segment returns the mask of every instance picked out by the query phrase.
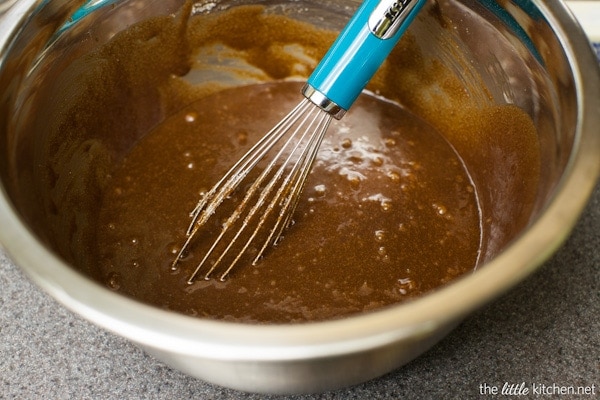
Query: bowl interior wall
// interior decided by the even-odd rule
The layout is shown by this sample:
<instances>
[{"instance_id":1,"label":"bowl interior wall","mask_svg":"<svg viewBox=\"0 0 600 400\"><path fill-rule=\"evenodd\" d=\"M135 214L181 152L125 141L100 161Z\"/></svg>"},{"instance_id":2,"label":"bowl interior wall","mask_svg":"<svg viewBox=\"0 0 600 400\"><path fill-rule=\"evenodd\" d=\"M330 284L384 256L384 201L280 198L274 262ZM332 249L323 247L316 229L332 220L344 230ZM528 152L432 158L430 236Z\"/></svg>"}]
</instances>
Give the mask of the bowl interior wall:
<instances>
[{"instance_id":1,"label":"bowl interior wall","mask_svg":"<svg viewBox=\"0 0 600 400\"><path fill-rule=\"evenodd\" d=\"M1 114L11 117L0 128L0 175L5 189L19 213L41 240L64 259L94 277L94 241L97 205L104 184L103 177L143 135L167 115L157 106L160 93L125 86L108 76L101 92L92 81L104 66L101 60L87 57L117 33L145 18L174 12L184 3L176 0L146 1L132 0L98 10L57 33L47 45L39 44L37 60L27 67L27 74L17 73L24 49L12 48L5 58L0 81L5 83L8 75L14 77L2 104ZM573 145L576 116L574 89L563 52L544 19L533 19L520 9L507 21L480 2L445 0L429 4L408 31L421 53L424 66L442 65L469 95L470 106L481 107L493 104L515 104L528 114L538 133L540 164L545 166L537 175L525 178L513 169L518 150L499 134L494 140L483 141L479 148L471 148L457 137L447 137L463 157L479 192L483 224L482 262L490 260L518 236L539 213L550 196L562 173ZM272 12L282 13L333 30L339 30L358 3L338 1L293 3L270 1L248 2L264 4ZM442 130L457 103L454 95L437 87L437 97L415 112ZM89 98L103 99L101 116L92 101L87 113L69 114ZM34 37L43 34L34 24L25 22L22 32ZM398 58L391 57L390 69L402 70L406 66ZM382 78L391 96L395 93L394 82ZM208 11L215 12L235 2L223 1ZM424 110L440 109L440 116L434 117ZM400 99L401 103L410 103L410 99ZM529 190L523 191L523 179Z\"/></svg>"}]
</instances>

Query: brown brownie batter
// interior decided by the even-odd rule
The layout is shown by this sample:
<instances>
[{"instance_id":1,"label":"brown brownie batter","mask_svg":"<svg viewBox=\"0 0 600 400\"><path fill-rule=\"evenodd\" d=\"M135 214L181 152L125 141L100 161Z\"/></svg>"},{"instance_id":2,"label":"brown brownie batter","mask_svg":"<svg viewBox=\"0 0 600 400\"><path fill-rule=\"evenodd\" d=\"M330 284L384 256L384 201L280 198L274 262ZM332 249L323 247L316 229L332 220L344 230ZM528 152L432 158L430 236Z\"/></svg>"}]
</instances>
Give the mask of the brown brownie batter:
<instances>
[{"instance_id":1,"label":"brown brownie batter","mask_svg":"<svg viewBox=\"0 0 600 400\"><path fill-rule=\"evenodd\" d=\"M39 152L49 159L40 175L45 218L36 218L39 228L64 258L115 291L157 306L205 318L264 323L299 322L337 318L401 302L432 290L471 270L496 253L527 223L537 187L539 159L536 131L529 117L515 106L493 106L483 89L476 93L477 85L467 88L439 62L426 60L408 33L369 87L379 95L362 95L343 120L331 124L294 216L295 222L277 248L270 249L258 265L238 265L227 281L197 279L192 285L186 282L216 230L203 233L174 271L170 266L184 240L190 212L198 200L245 151L301 100L299 79L307 76L336 35L282 16L263 12L263 7L235 7L227 11L188 18L191 2L178 15L157 18L135 25L66 68L60 83L43 90L75 93L72 103L59 102L40 109L49 116L38 129L49 132L48 146ZM212 59L226 60L218 67L202 61ZM271 43L274 28L279 32L277 43ZM73 166L83 165L75 175Z\"/></svg>"},{"instance_id":2,"label":"brown brownie batter","mask_svg":"<svg viewBox=\"0 0 600 400\"><path fill-rule=\"evenodd\" d=\"M295 214L295 224L285 234L285 238L256 265L239 265L226 281L197 279L191 286L186 281L203 254L192 246L191 252L174 272L171 263L184 238L190 212L202 191L208 190L231 165L265 132L299 101L299 83L281 82L225 90L196 102L167 119L138 143L113 174L102 203L98 243L102 268L112 288L150 303L195 315L233 320L280 322L326 319L377 308L422 294L475 267L480 243L480 221L476 196L469 175L452 147L430 126L397 105L369 96L363 96L343 120L331 125ZM218 220L212 233L199 239L206 241L217 236Z\"/></svg>"}]
</instances>

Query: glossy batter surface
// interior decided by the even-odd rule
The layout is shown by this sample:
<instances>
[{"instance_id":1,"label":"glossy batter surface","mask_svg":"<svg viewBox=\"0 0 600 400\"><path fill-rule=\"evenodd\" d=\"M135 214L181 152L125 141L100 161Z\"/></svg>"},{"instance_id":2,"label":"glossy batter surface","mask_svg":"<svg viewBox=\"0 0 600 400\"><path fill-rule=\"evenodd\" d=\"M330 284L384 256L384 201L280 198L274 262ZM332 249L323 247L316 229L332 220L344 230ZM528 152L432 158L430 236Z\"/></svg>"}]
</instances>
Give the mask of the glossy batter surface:
<instances>
[{"instance_id":1,"label":"glossy batter surface","mask_svg":"<svg viewBox=\"0 0 600 400\"><path fill-rule=\"evenodd\" d=\"M120 293L163 308L207 318L266 323L280 323L338 318L399 303L439 287L495 257L531 220L540 174L539 140L532 119L515 105L495 105L467 58L453 58L468 74L457 75L439 59L426 57L416 36L408 31L367 88L403 106L371 96L363 96L340 122L332 123L294 217L295 224L257 266L240 265L226 282L198 280L190 286L187 281L219 225L194 241L189 255L172 271L171 264L184 239L190 212L203 192L210 188L247 148L301 100L299 79L304 81L336 36L334 31L323 30L261 6L242 6L196 15L190 1L178 13L152 18L130 26L104 42L91 33L92 42L104 43L71 62L69 58L53 60L47 67L53 73L36 77L38 103L31 104L38 118L24 121L24 151L17 169L20 202L35 230L55 252L82 273ZM453 25L442 24L439 34L453 34ZM437 50L455 55L451 41Z\"/></svg>"},{"instance_id":2,"label":"glossy batter surface","mask_svg":"<svg viewBox=\"0 0 600 400\"><path fill-rule=\"evenodd\" d=\"M186 282L202 255L193 245L189 254L173 272L171 263L184 238L189 216L201 192L208 190L246 150L300 100L298 82L276 82L229 89L197 101L166 120L139 142L112 174L101 205L98 239L100 266L109 286L122 293L161 307L210 318L262 322L283 322L327 319L378 308L405 300L429 291L474 268L480 244L480 219L475 191L462 162L452 148L433 128L395 104L364 94L344 119L331 125L296 211L295 224L285 234L285 239L255 266L243 265L236 268L227 281L199 279L191 285ZM216 235L215 230L200 241Z\"/></svg>"}]
</instances>

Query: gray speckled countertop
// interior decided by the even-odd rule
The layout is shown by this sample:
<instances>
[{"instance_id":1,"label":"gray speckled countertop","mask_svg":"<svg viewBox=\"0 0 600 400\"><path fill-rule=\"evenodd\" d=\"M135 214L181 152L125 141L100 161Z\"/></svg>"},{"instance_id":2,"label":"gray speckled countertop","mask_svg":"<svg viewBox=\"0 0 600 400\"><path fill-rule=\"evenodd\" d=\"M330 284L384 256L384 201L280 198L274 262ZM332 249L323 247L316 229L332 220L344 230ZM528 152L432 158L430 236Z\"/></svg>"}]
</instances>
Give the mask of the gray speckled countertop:
<instances>
[{"instance_id":1,"label":"gray speckled countertop","mask_svg":"<svg viewBox=\"0 0 600 400\"><path fill-rule=\"evenodd\" d=\"M566 243L539 271L506 295L469 318L433 349L404 367L378 379L344 390L309 396L291 396L290 399L463 399L501 396L480 394L483 384L502 389L504 383L524 383L531 391L525 398L600 398L600 187L598 187L579 223ZM68 311L38 289L0 251L0 399L267 399L271 397L243 393L218 387L187 376L164 365L125 340L94 326ZM533 386L545 385L555 392L566 386L586 387L590 394L572 397L567 395L532 395Z\"/></svg>"}]
</instances>

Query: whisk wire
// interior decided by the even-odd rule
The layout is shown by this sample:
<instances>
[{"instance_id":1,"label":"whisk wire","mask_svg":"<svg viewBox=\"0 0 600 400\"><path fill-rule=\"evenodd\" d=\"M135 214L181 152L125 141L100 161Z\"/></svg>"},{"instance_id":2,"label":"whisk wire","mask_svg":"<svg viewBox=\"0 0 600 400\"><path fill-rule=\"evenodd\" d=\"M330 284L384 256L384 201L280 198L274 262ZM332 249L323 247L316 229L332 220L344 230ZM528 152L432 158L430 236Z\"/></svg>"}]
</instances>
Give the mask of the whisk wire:
<instances>
[{"instance_id":1,"label":"whisk wire","mask_svg":"<svg viewBox=\"0 0 600 400\"><path fill-rule=\"evenodd\" d=\"M310 105L307 101L302 101L280 121L231 167L211 189L202 196L190 214L191 221L186 231L186 239L171 265L171 269L176 269L177 265L184 256L192 241L200 229L215 212L218 206L233 193L240 183L254 166L267 154L274 144L283 137L291 125L292 126L298 115ZM224 234L223 231L212 246L215 247L221 239ZM195 278L196 273L187 281L191 283ZM210 252L215 251L211 246ZM206 262L207 256L201 263Z\"/></svg>"},{"instance_id":2,"label":"whisk wire","mask_svg":"<svg viewBox=\"0 0 600 400\"><path fill-rule=\"evenodd\" d=\"M223 280L246 252L271 213L276 207L290 180L290 175L286 175L274 196L265 208L267 199L281 179L296 153L309 134L317 116L305 127L311 115L313 108L303 118L284 144L248 190L243 200L232 215L223 226L223 233L227 232L244 212L248 204L265 180L272 175L270 180L260 193L254 205L246 215L241 225L219 257L213 264L209 271L204 275L207 279L221 263L242 234L250 224L252 219L263 209L256 227L242 248L219 279ZM272 173L277 163L285 154L289 147L292 147L287 156L276 171ZM269 235L262 250L270 243L272 235ZM201 262L196 269L200 270L203 266ZM296 140L296 136L301 132L300 138ZM304 113L299 113L300 117ZM301 150L301 154L306 152ZM256 258L260 258L260 253Z\"/></svg>"},{"instance_id":3,"label":"whisk wire","mask_svg":"<svg viewBox=\"0 0 600 400\"><path fill-rule=\"evenodd\" d=\"M304 99L296 107L281 120L232 166L222 178L205 194L201 198L190 215L192 218L186 233L188 236L192 235L195 227L202 226L214 213L217 208L237 188L239 184L256 165L287 132L304 110L310 106L310 102Z\"/></svg>"},{"instance_id":4,"label":"whisk wire","mask_svg":"<svg viewBox=\"0 0 600 400\"><path fill-rule=\"evenodd\" d=\"M267 219L265 218L279 205L280 209L275 222L270 230L266 239L252 262L253 266L257 263L266 249L271 244L276 244L280 238L283 230L287 226L289 219L294 212L297 201L295 194L302 190L309 171L304 169L313 163L316 154L314 142L321 142L326 130L328 123L323 123L324 120L330 121L330 116L317 108L313 108L312 113L315 114L307 129L303 133L292 153L280 168L281 175L284 171L284 167L291 161L291 156L308 135L308 142L288 174L284 178L276 194L271 200L266 210L255 229L250 239L242 251L244 253L251 242L265 223ZM227 274L234 264L225 272ZM275 177L272 183L275 184ZM304 119L307 120L309 116Z\"/></svg>"},{"instance_id":5,"label":"whisk wire","mask_svg":"<svg viewBox=\"0 0 600 400\"><path fill-rule=\"evenodd\" d=\"M302 191L309 173L315 160L318 150L327 130L332 118L330 114L322 112L318 108L318 116L315 116L316 125L315 134L311 136L305 151L302 153L301 162L296 162L290 175L286 178L294 183L291 187L286 184L282 185L282 189L286 190L284 202L282 206L276 223L271 230L267 239L255 258L252 264L256 264L270 243L276 244L278 239L281 237L283 230L291 226L293 220L293 216L300 197L299 195Z\"/></svg>"},{"instance_id":6,"label":"whisk wire","mask_svg":"<svg viewBox=\"0 0 600 400\"><path fill-rule=\"evenodd\" d=\"M208 279L222 263L256 216L259 217L255 227L243 246L219 278L223 281L233 268L247 252L273 211L279 209L275 221L261 247L254 259L253 264L257 263L268 246L277 242L285 228L290 225L291 215L296 208L298 195L303 187L326 130L331 120L331 116L305 99L240 159L199 202L191 214L192 222L188 230L188 237L179 255L173 263L174 267L189 245L193 237L214 213L218 206L231 195L249 173L285 135L289 135L259 176L246 191L243 199L223 224L220 232L188 280L188 283L193 283L200 271L216 251L222 241L230 230L244 214L241 224L203 278ZM247 211L252 199L256 199L254 205Z\"/></svg>"}]
</instances>

